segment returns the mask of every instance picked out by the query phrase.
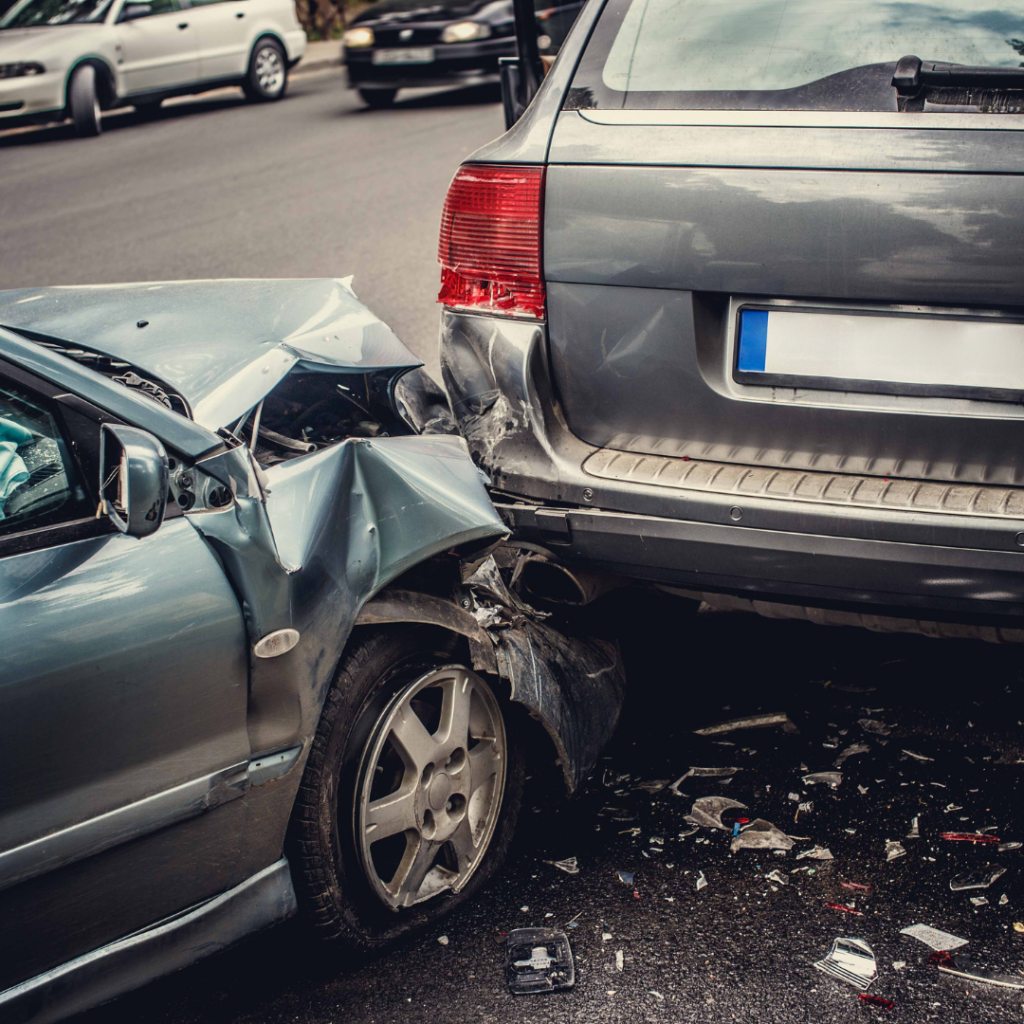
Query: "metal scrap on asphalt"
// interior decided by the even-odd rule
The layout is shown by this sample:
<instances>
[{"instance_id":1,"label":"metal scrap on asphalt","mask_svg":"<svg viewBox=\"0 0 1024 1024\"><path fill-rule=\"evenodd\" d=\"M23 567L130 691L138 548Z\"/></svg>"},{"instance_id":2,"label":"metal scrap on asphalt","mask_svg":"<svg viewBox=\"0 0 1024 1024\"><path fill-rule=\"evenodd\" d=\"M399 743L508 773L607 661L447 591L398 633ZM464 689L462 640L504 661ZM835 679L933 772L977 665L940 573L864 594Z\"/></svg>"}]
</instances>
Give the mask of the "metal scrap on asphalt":
<instances>
[{"instance_id":1,"label":"metal scrap on asphalt","mask_svg":"<svg viewBox=\"0 0 1024 1024\"><path fill-rule=\"evenodd\" d=\"M823 959L814 963L814 967L833 978L846 982L863 991L868 989L877 976L877 966L875 956L871 947L861 939L848 937L841 937L835 939L829 952Z\"/></svg>"}]
</instances>

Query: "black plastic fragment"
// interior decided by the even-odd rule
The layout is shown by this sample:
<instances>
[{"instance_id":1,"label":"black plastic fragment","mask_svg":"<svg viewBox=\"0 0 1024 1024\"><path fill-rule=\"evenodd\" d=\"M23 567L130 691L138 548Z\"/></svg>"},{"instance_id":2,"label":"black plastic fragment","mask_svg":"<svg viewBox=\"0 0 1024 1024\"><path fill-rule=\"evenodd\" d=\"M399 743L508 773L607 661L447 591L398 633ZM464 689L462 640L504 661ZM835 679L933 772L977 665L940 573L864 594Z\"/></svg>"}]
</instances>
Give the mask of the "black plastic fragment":
<instances>
[{"instance_id":1,"label":"black plastic fragment","mask_svg":"<svg viewBox=\"0 0 1024 1024\"><path fill-rule=\"evenodd\" d=\"M571 988L575 982L575 971L569 940L565 933L545 928L523 928L510 931L507 937L506 964L508 985L512 994L533 994Z\"/></svg>"}]
</instances>

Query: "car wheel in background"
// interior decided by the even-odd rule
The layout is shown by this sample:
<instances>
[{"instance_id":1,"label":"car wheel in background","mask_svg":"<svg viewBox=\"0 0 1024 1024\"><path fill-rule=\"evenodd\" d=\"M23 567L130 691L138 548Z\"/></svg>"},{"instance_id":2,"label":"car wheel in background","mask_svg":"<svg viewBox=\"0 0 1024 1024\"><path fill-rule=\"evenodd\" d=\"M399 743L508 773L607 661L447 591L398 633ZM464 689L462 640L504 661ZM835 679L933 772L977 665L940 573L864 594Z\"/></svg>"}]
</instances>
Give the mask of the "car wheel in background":
<instances>
[{"instance_id":1,"label":"car wheel in background","mask_svg":"<svg viewBox=\"0 0 1024 1024\"><path fill-rule=\"evenodd\" d=\"M96 82L96 70L94 66L84 63L73 72L68 89L68 101L69 113L74 123L76 134L83 137L100 135L102 128L101 113Z\"/></svg>"},{"instance_id":2,"label":"car wheel in background","mask_svg":"<svg viewBox=\"0 0 1024 1024\"><path fill-rule=\"evenodd\" d=\"M382 108L391 106L394 102L397 94L398 89L359 89L359 95L366 105L372 108Z\"/></svg>"},{"instance_id":3,"label":"car wheel in background","mask_svg":"<svg viewBox=\"0 0 1024 1024\"><path fill-rule=\"evenodd\" d=\"M459 662L457 642L445 632L426 626L399 626L363 634L343 659L327 697L296 802L290 837L292 865L305 910L326 938L339 938L351 947L368 953L433 922L474 894L499 867L509 847L521 802L525 775L525 750L517 740L514 711L483 678Z\"/></svg>"},{"instance_id":4,"label":"car wheel in background","mask_svg":"<svg viewBox=\"0 0 1024 1024\"><path fill-rule=\"evenodd\" d=\"M243 89L250 100L259 101L272 101L280 99L285 93L287 85L287 59L281 44L272 38L263 38L257 41L250 58L248 74Z\"/></svg>"}]
</instances>

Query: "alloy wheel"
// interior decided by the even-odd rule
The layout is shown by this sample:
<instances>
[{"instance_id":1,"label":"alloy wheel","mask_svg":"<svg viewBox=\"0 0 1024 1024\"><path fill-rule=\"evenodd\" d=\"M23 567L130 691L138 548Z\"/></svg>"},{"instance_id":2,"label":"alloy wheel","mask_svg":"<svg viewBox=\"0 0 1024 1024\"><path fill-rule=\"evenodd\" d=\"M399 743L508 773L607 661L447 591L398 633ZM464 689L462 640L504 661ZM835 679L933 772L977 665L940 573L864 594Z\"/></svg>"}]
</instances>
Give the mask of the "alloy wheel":
<instances>
[{"instance_id":1,"label":"alloy wheel","mask_svg":"<svg viewBox=\"0 0 1024 1024\"><path fill-rule=\"evenodd\" d=\"M276 47L267 45L260 49L257 53L255 61L255 73L258 84L263 93L271 96L279 92L283 85L284 79L284 69L280 54Z\"/></svg>"}]
</instances>

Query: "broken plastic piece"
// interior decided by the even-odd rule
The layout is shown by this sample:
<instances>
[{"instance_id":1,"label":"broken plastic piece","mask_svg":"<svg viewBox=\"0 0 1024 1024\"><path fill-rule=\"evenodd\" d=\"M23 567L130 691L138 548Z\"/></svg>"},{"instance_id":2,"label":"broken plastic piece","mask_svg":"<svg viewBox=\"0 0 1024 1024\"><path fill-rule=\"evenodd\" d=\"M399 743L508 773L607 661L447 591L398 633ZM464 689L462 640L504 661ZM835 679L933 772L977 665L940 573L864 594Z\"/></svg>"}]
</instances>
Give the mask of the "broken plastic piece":
<instances>
[{"instance_id":1,"label":"broken plastic piece","mask_svg":"<svg viewBox=\"0 0 1024 1024\"><path fill-rule=\"evenodd\" d=\"M659 792L669 784L669 780L652 780L639 783L631 788L635 790L640 790L653 795Z\"/></svg>"},{"instance_id":2,"label":"broken plastic piece","mask_svg":"<svg viewBox=\"0 0 1024 1024\"><path fill-rule=\"evenodd\" d=\"M549 864L566 873L572 875L579 874L579 869L576 857L573 857L555 861L547 860L544 862Z\"/></svg>"},{"instance_id":3,"label":"broken plastic piece","mask_svg":"<svg viewBox=\"0 0 1024 1024\"><path fill-rule=\"evenodd\" d=\"M878 720L868 718L858 719L858 723L864 731L875 735L884 736L888 736L891 731L890 727L885 723Z\"/></svg>"},{"instance_id":4,"label":"broken plastic piece","mask_svg":"<svg viewBox=\"0 0 1024 1024\"><path fill-rule=\"evenodd\" d=\"M776 868L766 875L766 879L773 881L781 885L788 885L788 879L780 870Z\"/></svg>"},{"instance_id":5,"label":"broken plastic piece","mask_svg":"<svg viewBox=\"0 0 1024 1024\"><path fill-rule=\"evenodd\" d=\"M988 901L987 897L981 896L979 897L971 897L970 901L974 906L978 907L988 905L989 901Z\"/></svg>"},{"instance_id":6,"label":"broken plastic piece","mask_svg":"<svg viewBox=\"0 0 1024 1024\"><path fill-rule=\"evenodd\" d=\"M981 833L943 832L939 834L941 838L948 841L958 841L978 843L997 844L1001 842L999 838Z\"/></svg>"},{"instance_id":7,"label":"broken plastic piece","mask_svg":"<svg viewBox=\"0 0 1024 1024\"><path fill-rule=\"evenodd\" d=\"M781 831L770 822L763 819L755 819L738 835L732 839L730 849L733 853L746 849L790 850L794 844L794 840Z\"/></svg>"},{"instance_id":8,"label":"broken plastic piece","mask_svg":"<svg viewBox=\"0 0 1024 1024\"><path fill-rule=\"evenodd\" d=\"M1006 873L1006 869L999 865L993 864L987 864L976 869L954 876L950 881L949 886L951 891L959 891L988 888L992 883Z\"/></svg>"},{"instance_id":9,"label":"broken plastic piece","mask_svg":"<svg viewBox=\"0 0 1024 1024\"><path fill-rule=\"evenodd\" d=\"M1020 933L1024 933L1024 922L1014 922L1013 927L1014 931Z\"/></svg>"},{"instance_id":10,"label":"broken plastic piece","mask_svg":"<svg viewBox=\"0 0 1024 1024\"><path fill-rule=\"evenodd\" d=\"M969 941L938 929L918 923L900 930L900 934L908 935L920 941L937 951L953 950L967 944Z\"/></svg>"},{"instance_id":11,"label":"broken plastic piece","mask_svg":"<svg viewBox=\"0 0 1024 1024\"><path fill-rule=\"evenodd\" d=\"M834 763L835 767L839 768L849 757L870 752L871 748L868 744L858 743L849 746L844 749Z\"/></svg>"},{"instance_id":12,"label":"broken plastic piece","mask_svg":"<svg viewBox=\"0 0 1024 1024\"><path fill-rule=\"evenodd\" d=\"M696 890L699 891L703 888L708 884L703 872L699 872L695 885Z\"/></svg>"},{"instance_id":13,"label":"broken plastic piece","mask_svg":"<svg viewBox=\"0 0 1024 1024\"><path fill-rule=\"evenodd\" d=\"M833 860L834 858L829 848L816 845L814 847L797 853L795 859L798 860L809 858L815 860Z\"/></svg>"},{"instance_id":14,"label":"broken plastic piece","mask_svg":"<svg viewBox=\"0 0 1024 1024\"><path fill-rule=\"evenodd\" d=\"M1007 841L1000 844L998 848L999 852L1004 852L1017 850L1021 848L1022 844L1016 841Z\"/></svg>"},{"instance_id":15,"label":"broken plastic piece","mask_svg":"<svg viewBox=\"0 0 1024 1024\"><path fill-rule=\"evenodd\" d=\"M825 906L830 909L858 916L864 916L863 912L853 907L837 903L829 902L825 902Z\"/></svg>"},{"instance_id":16,"label":"broken plastic piece","mask_svg":"<svg viewBox=\"0 0 1024 1024\"><path fill-rule=\"evenodd\" d=\"M1011 989L1024 990L1024 976L1018 975L1009 975L982 969L977 969L958 962L950 956L947 961L938 964L938 970L942 973L977 982Z\"/></svg>"},{"instance_id":17,"label":"broken plastic piece","mask_svg":"<svg viewBox=\"0 0 1024 1024\"><path fill-rule=\"evenodd\" d=\"M842 773L830 771L813 773L803 776L801 780L805 785L826 784L834 789L842 782Z\"/></svg>"},{"instance_id":18,"label":"broken plastic piece","mask_svg":"<svg viewBox=\"0 0 1024 1024\"><path fill-rule=\"evenodd\" d=\"M570 943L565 933L543 928L512 929L507 935L506 960L507 981L512 994L530 994L571 988L575 982L575 972Z\"/></svg>"},{"instance_id":19,"label":"broken plastic piece","mask_svg":"<svg viewBox=\"0 0 1024 1024\"><path fill-rule=\"evenodd\" d=\"M624 968L624 951L621 949L616 951L615 957L616 971L622 972Z\"/></svg>"},{"instance_id":20,"label":"broken plastic piece","mask_svg":"<svg viewBox=\"0 0 1024 1024\"><path fill-rule=\"evenodd\" d=\"M717 796L699 798L694 802L690 814L686 816L686 820L697 825L727 830L732 830L732 825L724 825L721 815L724 811L733 809L746 810L746 805L728 798Z\"/></svg>"},{"instance_id":21,"label":"broken plastic piece","mask_svg":"<svg viewBox=\"0 0 1024 1024\"><path fill-rule=\"evenodd\" d=\"M919 823L919 816L914 816L911 821L911 827L906 838L911 839L915 839L920 838Z\"/></svg>"},{"instance_id":22,"label":"broken plastic piece","mask_svg":"<svg viewBox=\"0 0 1024 1024\"><path fill-rule=\"evenodd\" d=\"M812 965L817 969L832 977L846 982L863 991L867 989L877 976L876 960L872 949L865 941L856 938L842 937L835 939L828 955Z\"/></svg>"},{"instance_id":23,"label":"broken plastic piece","mask_svg":"<svg viewBox=\"0 0 1024 1024\"><path fill-rule=\"evenodd\" d=\"M869 892L873 891L873 885L846 881L841 881L840 885L845 888L855 891L860 891Z\"/></svg>"},{"instance_id":24,"label":"broken plastic piece","mask_svg":"<svg viewBox=\"0 0 1024 1024\"><path fill-rule=\"evenodd\" d=\"M788 726L795 731L796 727L785 712L777 712L750 716L720 722L694 731L694 735L705 736L719 735L745 729L769 727L779 725Z\"/></svg>"},{"instance_id":25,"label":"broken plastic piece","mask_svg":"<svg viewBox=\"0 0 1024 1024\"><path fill-rule=\"evenodd\" d=\"M887 839L885 850L887 863L888 862L906 855L906 851L901 843Z\"/></svg>"},{"instance_id":26,"label":"broken plastic piece","mask_svg":"<svg viewBox=\"0 0 1024 1024\"><path fill-rule=\"evenodd\" d=\"M677 781L680 782L691 777L700 777L721 778L733 776L741 768L733 767L699 767L693 766Z\"/></svg>"},{"instance_id":27,"label":"broken plastic piece","mask_svg":"<svg viewBox=\"0 0 1024 1024\"><path fill-rule=\"evenodd\" d=\"M624 884L631 886L634 884L634 873L620 870L618 872L619 880Z\"/></svg>"},{"instance_id":28,"label":"broken plastic piece","mask_svg":"<svg viewBox=\"0 0 1024 1024\"><path fill-rule=\"evenodd\" d=\"M636 820L637 816L636 812L625 808L610 806L604 806L598 813L599 816L605 816L609 817L614 821L626 822Z\"/></svg>"},{"instance_id":29,"label":"broken plastic piece","mask_svg":"<svg viewBox=\"0 0 1024 1024\"><path fill-rule=\"evenodd\" d=\"M934 758L919 754L915 752L906 749L902 749L902 753L920 762L933 762Z\"/></svg>"},{"instance_id":30,"label":"broken plastic piece","mask_svg":"<svg viewBox=\"0 0 1024 1024\"><path fill-rule=\"evenodd\" d=\"M859 993L858 998L863 1001L887 1009L891 1009L895 1006L893 1001L876 995L865 993Z\"/></svg>"}]
</instances>

